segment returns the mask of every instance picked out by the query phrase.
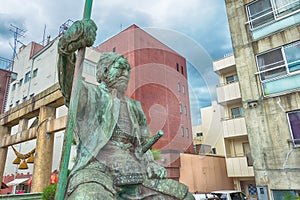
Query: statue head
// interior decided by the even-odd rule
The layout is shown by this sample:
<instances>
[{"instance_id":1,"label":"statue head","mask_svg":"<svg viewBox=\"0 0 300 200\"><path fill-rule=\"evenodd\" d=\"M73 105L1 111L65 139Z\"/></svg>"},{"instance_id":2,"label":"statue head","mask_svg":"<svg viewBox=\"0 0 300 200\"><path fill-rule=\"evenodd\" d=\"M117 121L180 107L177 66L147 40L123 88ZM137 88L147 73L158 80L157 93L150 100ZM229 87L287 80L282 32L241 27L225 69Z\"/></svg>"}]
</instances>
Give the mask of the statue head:
<instances>
[{"instance_id":1,"label":"statue head","mask_svg":"<svg viewBox=\"0 0 300 200\"><path fill-rule=\"evenodd\" d=\"M104 83L106 86L108 90L116 89L119 91L125 92L128 86L129 79L130 77L131 67L127 59L122 55L112 52L106 52L101 55L97 65L96 72L96 77L98 82L100 83Z\"/></svg>"}]
</instances>

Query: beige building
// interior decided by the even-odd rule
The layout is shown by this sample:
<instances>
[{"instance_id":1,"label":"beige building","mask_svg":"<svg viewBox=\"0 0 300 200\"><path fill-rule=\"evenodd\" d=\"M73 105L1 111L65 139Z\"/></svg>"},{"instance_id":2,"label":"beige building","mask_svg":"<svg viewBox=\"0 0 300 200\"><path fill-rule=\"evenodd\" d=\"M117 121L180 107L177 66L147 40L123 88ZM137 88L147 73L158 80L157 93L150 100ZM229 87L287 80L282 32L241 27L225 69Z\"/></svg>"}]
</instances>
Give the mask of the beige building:
<instances>
[{"instance_id":1,"label":"beige building","mask_svg":"<svg viewBox=\"0 0 300 200\"><path fill-rule=\"evenodd\" d=\"M257 199L256 187L255 183L253 167L253 161L251 157L251 151L248 139L248 135L246 127L244 112L238 77L236 69L235 61L233 56L228 56L213 63L214 70L219 76L219 84L216 89L218 103L223 106L224 111L221 117L221 124L225 146L226 165L228 177L233 178L235 189L243 191L250 198Z\"/></svg>"},{"instance_id":2,"label":"beige building","mask_svg":"<svg viewBox=\"0 0 300 200\"><path fill-rule=\"evenodd\" d=\"M181 167L180 168L180 177L179 181L185 184L189 187L189 191L193 193L210 193L211 191L222 190L233 190L233 182L232 178L228 177L226 171L226 167L225 160L223 156L210 155L200 156L202 155L184 154L180 154Z\"/></svg>"},{"instance_id":3,"label":"beige building","mask_svg":"<svg viewBox=\"0 0 300 200\"><path fill-rule=\"evenodd\" d=\"M294 195L299 195L300 187L300 82L300 4L298 0L225 0L234 52L236 69L241 93L238 106L244 110L247 134L238 137L246 141L247 135L251 149L256 186L259 199L267 199L282 200L287 193ZM220 96L225 98L228 92L225 93ZM228 84L223 87L229 87ZM237 138L235 134L233 138Z\"/></svg>"},{"instance_id":4,"label":"beige building","mask_svg":"<svg viewBox=\"0 0 300 200\"><path fill-rule=\"evenodd\" d=\"M200 109L201 115L201 125L193 127L193 137L195 149L198 154L215 154L223 156L225 155L224 146L223 133L223 129L221 120L221 116L223 116L224 109L215 101L213 101L211 106L203 108Z\"/></svg>"}]
</instances>

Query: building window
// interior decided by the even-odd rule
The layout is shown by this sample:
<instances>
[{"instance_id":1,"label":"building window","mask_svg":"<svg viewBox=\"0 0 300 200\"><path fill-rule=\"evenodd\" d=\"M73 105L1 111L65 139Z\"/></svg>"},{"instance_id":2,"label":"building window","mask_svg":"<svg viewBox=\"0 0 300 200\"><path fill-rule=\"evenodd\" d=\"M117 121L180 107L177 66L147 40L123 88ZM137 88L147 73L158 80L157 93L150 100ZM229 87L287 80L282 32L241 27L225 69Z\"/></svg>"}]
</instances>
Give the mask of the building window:
<instances>
[{"instance_id":1,"label":"building window","mask_svg":"<svg viewBox=\"0 0 300 200\"><path fill-rule=\"evenodd\" d=\"M244 115L244 110L242 106L241 107L237 107L231 108L231 114L232 118L237 118L245 116Z\"/></svg>"},{"instance_id":2,"label":"building window","mask_svg":"<svg viewBox=\"0 0 300 200\"><path fill-rule=\"evenodd\" d=\"M25 75L24 84L28 82L30 79L30 72L27 72Z\"/></svg>"},{"instance_id":3,"label":"building window","mask_svg":"<svg viewBox=\"0 0 300 200\"><path fill-rule=\"evenodd\" d=\"M190 129L186 128L186 137L189 138L189 130Z\"/></svg>"},{"instance_id":4,"label":"building window","mask_svg":"<svg viewBox=\"0 0 300 200\"><path fill-rule=\"evenodd\" d=\"M96 64L95 64L91 62L84 61L84 65L83 72L89 75L94 76L96 75Z\"/></svg>"},{"instance_id":5,"label":"building window","mask_svg":"<svg viewBox=\"0 0 300 200\"><path fill-rule=\"evenodd\" d=\"M273 21L299 8L300 6L300 2L296 0L258 0L254 2L247 5L246 6L246 7L250 29L254 29Z\"/></svg>"},{"instance_id":6,"label":"building window","mask_svg":"<svg viewBox=\"0 0 300 200\"><path fill-rule=\"evenodd\" d=\"M20 79L19 83L19 87L21 87L23 83L23 79Z\"/></svg>"},{"instance_id":7,"label":"building window","mask_svg":"<svg viewBox=\"0 0 300 200\"><path fill-rule=\"evenodd\" d=\"M182 104L180 104L180 113L182 113Z\"/></svg>"},{"instance_id":8,"label":"building window","mask_svg":"<svg viewBox=\"0 0 300 200\"><path fill-rule=\"evenodd\" d=\"M27 99L27 96L23 97L23 101L24 103Z\"/></svg>"},{"instance_id":9,"label":"building window","mask_svg":"<svg viewBox=\"0 0 300 200\"><path fill-rule=\"evenodd\" d=\"M182 91L183 95L185 92L185 88L186 87L182 86Z\"/></svg>"},{"instance_id":10,"label":"building window","mask_svg":"<svg viewBox=\"0 0 300 200\"><path fill-rule=\"evenodd\" d=\"M251 151L250 147L249 142L244 142L246 143L242 143L244 154L245 158L246 156L247 161L247 165L249 166L253 166L253 159L251 155Z\"/></svg>"},{"instance_id":11,"label":"building window","mask_svg":"<svg viewBox=\"0 0 300 200\"><path fill-rule=\"evenodd\" d=\"M20 100L16 101L16 106L19 105L19 101Z\"/></svg>"},{"instance_id":12,"label":"building window","mask_svg":"<svg viewBox=\"0 0 300 200\"><path fill-rule=\"evenodd\" d=\"M300 73L300 43L298 40L297 42L274 49L256 56L260 79L264 88L264 94L267 95L285 91L295 89L300 87L299 83L299 76L295 76Z\"/></svg>"},{"instance_id":13,"label":"building window","mask_svg":"<svg viewBox=\"0 0 300 200\"><path fill-rule=\"evenodd\" d=\"M39 69L35 69L33 72L33 77L32 75L33 78L37 76L38 70Z\"/></svg>"},{"instance_id":14,"label":"building window","mask_svg":"<svg viewBox=\"0 0 300 200\"><path fill-rule=\"evenodd\" d=\"M293 142L295 146L300 146L300 111L295 111L287 113L289 125L292 138Z\"/></svg>"},{"instance_id":15,"label":"building window","mask_svg":"<svg viewBox=\"0 0 300 200\"><path fill-rule=\"evenodd\" d=\"M113 48L112 52L116 52L116 47L113 47Z\"/></svg>"},{"instance_id":16,"label":"building window","mask_svg":"<svg viewBox=\"0 0 300 200\"><path fill-rule=\"evenodd\" d=\"M181 72L184 76L184 69L182 65L181 68Z\"/></svg>"},{"instance_id":17,"label":"building window","mask_svg":"<svg viewBox=\"0 0 300 200\"><path fill-rule=\"evenodd\" d=\"M257 64L259 72L258 72L263 88L264 95L268 95L286 91L296 89L300 87L300 40L291 44L280 47L258 55L256 57Z\"/></svg>"},{"instance_id":18,"label":"building window","mask_svg":"<svg viewBox=\"0 0 300 200\"><path fill-rule=\"evenodd\" d=\"M34 93L33 92L30 96L30 98L34 97Z\"/></svg>"},{"instance_id":19,"label":"building window","mask_svg":"<svg viewBox=\"0 0 300 200\"><path fill-rule=\"evenodd\" d=\"M225 80L226 78L226 84L228 84L233 83L238 81L238 78L237 74L233 74L235 75L226 76Z\"/></svg>"},{"instance_id":20,"label":"building window","mask_svg":"<svg viewBox=\"0 0 300 200\"><path fill-rule=\"evenodd\" d=\"M195 134L197 135L195 136L200 137L204 135L202 134L204 133L200 132Z\"/></svg>"},{"instance_id":21,"label":"building window","mask_svg":"<svg viewBox=\"0 0 300 200\"><path fill-rule=\"evenodd\" d=\"M16 83L14 83L12 87L12 91L14 91L16 88Z\"/></svg>"},{"instance_id":22,"label":"building window","mask_svg":"<svg viewBox=\"0 0 300 200\"><path fill-rule=\"evenodd\" d=\"M187 106L184 106L184 112L187 117Z\"/></svg>"},{"instance_id":23,"label":"building window","mask_svg":"<svg viewBox=\"0 0 300 200\"><path fill-rule=\"evenodd\" d=\"M181 127L181 136L184 137L184 129L185 128Z\"/></svg>"},{"instance_id":24,"label":"building window","mask_svg":"<svg viewBox=\"0 0 300 200\"><path fill-rule=\"evenodd\" d=\"M179 65L180 64L176 63L176 68L179 73Z\"/></svg>"},{"instance_id":25,"label":"building window","mask_svg":"<svg viewBox=\"0 0 300 200\"><path fill-rule=\"evenodd\" d=\"M182 91L181 90L180 82L178 82L178 92Z\"/></svg>"}]
</instances>

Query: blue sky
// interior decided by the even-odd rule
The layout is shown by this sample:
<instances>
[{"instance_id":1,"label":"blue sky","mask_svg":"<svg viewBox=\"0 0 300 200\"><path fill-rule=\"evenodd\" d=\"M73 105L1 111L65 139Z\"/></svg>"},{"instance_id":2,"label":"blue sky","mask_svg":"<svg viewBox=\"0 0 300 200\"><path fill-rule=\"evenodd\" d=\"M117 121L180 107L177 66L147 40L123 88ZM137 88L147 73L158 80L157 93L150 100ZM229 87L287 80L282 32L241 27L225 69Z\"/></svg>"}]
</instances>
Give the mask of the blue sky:
<instances>
[{"instance_id":1,"label":"blue sky","mask_svg":"<svg viewBox=\"0 0 300 200\"><path fill-rule=\"evenodd\" d=\"M191 89L196 97L195 110L208 105L210 100L215 97L213 88L217 83L216 75L212 71L212 61L222 58L224 55L232 52L228 23L225 8L225 4L224 0L156 0L149 1L133 0L128 1L114 0L94 0L92 14L92 18L98 26L97 38L95 44L97 45L111 37L131 25L135 24L149 32L151 32L160 39L165 39L169 46L173 48L178 52L184 54L192 68L190 67L189 74L198 74L198 76L190 76ZM58 35L60 25L69 19L74 21L80 19L83 13L84 1L62 0L43 1L41 0L28 0L21 5L21 1L17 0L11 0L7 1L1 0L0 15L0 57L11 58L13 53L12 48L14 42L11 24L25 30L24 37L19 38L20 42L27 44L32 41L38 42L42 42L43 38L44 29L46 25L45 33L53 38ZM181 43L171 37L166 36L166 32L171 34L175 33L184 39L185 43Z\"/></svg>"}]
</instances>

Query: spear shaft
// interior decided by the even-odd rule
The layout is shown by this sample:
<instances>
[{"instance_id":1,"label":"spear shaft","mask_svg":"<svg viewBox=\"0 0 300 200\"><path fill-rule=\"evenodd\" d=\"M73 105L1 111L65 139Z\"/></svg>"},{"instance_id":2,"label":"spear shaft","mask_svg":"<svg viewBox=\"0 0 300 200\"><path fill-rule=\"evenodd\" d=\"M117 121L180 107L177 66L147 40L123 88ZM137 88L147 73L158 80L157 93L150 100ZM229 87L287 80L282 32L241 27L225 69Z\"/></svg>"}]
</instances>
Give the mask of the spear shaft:
<instances>
[{"instance_id":1,"label":"spear shaft","mask_svg":"<svg viewBox=\"0 0 300 200\"><path fill-rule=\"evenodd\" d=\"M83 63L85 55L85 48L80 48L77 53L76 57L76 61L73 81L72 86L71 96L68 115L68 120L66 130L64 137L64 140L61 161L60 166L59 181L56 189L55 200L62 200L64 199L67 182L68 167L70 158L71 147L72 145L73 135L75 127L75 123L77 111L79 94L78 95L81 84L82 77ZM84 10L83 19L90 19L92 6L92 0L86 0Z\"/></svg>"}]
</instances>

